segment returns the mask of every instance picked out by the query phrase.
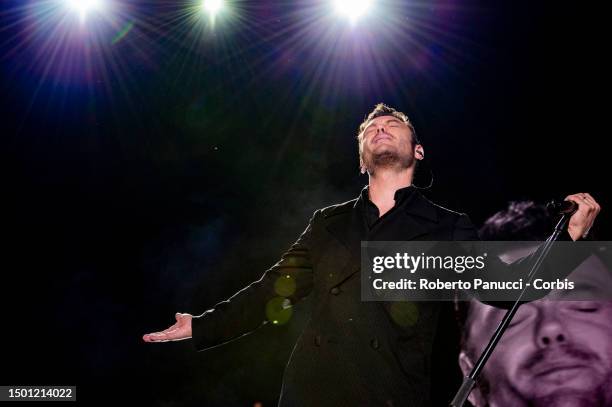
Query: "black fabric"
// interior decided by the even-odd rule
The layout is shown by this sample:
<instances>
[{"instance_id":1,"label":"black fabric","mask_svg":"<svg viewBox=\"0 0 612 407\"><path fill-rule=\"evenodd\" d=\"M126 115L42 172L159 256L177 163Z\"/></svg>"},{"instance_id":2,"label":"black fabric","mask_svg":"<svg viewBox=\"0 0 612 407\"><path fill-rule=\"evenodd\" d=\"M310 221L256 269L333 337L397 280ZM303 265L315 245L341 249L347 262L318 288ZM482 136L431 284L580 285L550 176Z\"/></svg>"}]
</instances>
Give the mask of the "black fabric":
<instances>
[{"instance_id":1,"label":"black fabric","mask_svg":"<svg viewBox=\"0 0 612 407\"><path fill-rule=\"evenodd\" d=\"M285 297L292 305L306 296L313 296L312 316L295 346L285 371L280 406L433 406L446 405L460 382L457 358L458 338L453 317L452 303L430 301L417 303L361 302L360 266L360 246L362 240L399 241L421 240L434 241L462 240L473 241L478 239L476 229L466 215L446 209L431 202L412 186L396 194L396 206L376 220L365 189L357 199L318 210L314 214L304 232L275 265L265 272L261 278L223 302L193 319L193 341L196 349L203 350L234 340L267 322L266 303L280 295L274 290L277 279L291 277L296 283L296 291ZM577 265L567 261L564 265L547 265L559 275L568 274ZM521 272L520 261L507 266L500 261L498 266L507 268L509 272Z\"/></svg>"},{"instance_id":2,"label":"black fabric","mask_svg":"<svg viewBox=\"0 0 612 407\"><path fill-rule=\"evenodd\" d=\"M391 224L394 217L398 216L398 213L401 214L401 209L405 206L413 192L417 192L413 185L396 190L394 197L395 203L394 207L381 217L378 207L369 199L369 190L368 186L363 188L359 198L358 207L363 213L365 223L368 230L371 230L384 220Z\"/></svg>"}]
</instances>

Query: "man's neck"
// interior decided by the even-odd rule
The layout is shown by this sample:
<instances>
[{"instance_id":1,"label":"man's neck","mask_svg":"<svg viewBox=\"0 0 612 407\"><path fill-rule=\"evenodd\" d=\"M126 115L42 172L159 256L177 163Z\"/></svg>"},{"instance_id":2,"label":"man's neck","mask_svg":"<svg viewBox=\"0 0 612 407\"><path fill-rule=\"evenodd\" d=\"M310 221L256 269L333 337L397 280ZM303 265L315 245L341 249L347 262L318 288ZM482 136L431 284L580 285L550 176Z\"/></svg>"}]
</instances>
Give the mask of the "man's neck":
<instances>
[{"instance_id":1,"label":"man's neck","mask_svg":"<svg viewBox=\"0 0 612 407\"><path fill-rule=\"evenodd\" d=\"M368 190L369 194L369 199L378 207L380 216L382 216L395 205L394 197L397 190L411 185L412 183L413 171L409 170L397 171L394 169L389 169L387 170L378 170L375 175L370 175L369 180L369 186Z\"/></svg>"}]
</instances>

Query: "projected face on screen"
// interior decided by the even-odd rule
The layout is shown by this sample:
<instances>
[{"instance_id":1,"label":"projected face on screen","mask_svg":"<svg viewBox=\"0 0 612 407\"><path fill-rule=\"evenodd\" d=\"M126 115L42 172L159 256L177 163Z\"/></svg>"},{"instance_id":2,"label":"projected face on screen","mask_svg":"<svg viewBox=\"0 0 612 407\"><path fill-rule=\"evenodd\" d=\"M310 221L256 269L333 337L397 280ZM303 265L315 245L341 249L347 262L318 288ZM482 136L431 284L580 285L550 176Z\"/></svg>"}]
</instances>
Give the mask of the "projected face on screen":
<instances>
[{"instance_id":1,"label":"projected face on screen","mask_svg":"<svg viewBox=\"0 0 612 407\"><path fill-rule=\"evenodd\" d=\"M604 292L612 293L612 274L598 256L591 256L569 276L576 284L577 292L552 291L548 297L521 306L510 327L501 340L482 373L479 386L472 394L470 400L476 406L578 406L612 406L612 301L553 301L551 297L563 297L580 296L580 291L600 292L602 298ZM466 322L460 364L464 373L468 374L474 362L480 354L503 315L505 311L471 300Z\"/></svg>"}]
</instances>

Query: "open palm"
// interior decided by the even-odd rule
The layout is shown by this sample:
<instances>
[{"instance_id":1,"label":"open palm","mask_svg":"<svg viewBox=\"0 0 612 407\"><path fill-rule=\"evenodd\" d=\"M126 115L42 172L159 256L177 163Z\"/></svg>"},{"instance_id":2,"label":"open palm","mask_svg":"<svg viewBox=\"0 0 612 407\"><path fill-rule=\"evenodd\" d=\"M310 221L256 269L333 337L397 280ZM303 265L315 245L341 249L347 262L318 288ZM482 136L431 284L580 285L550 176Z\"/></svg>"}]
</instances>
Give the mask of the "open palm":
<instances>
[{"instance_id":1,"label":"open palm","mask_svg":"<svg viewBox=\"0 0 612 407\"><path fill-rule=\"evenodd\" d=\"M191 338L192 334L192 329L191 324L193 315L185 313L175 313L176 323L162 331L146 334L142 337L145 342L157 342L176 341Z\"/></svg>"}]
</instances>

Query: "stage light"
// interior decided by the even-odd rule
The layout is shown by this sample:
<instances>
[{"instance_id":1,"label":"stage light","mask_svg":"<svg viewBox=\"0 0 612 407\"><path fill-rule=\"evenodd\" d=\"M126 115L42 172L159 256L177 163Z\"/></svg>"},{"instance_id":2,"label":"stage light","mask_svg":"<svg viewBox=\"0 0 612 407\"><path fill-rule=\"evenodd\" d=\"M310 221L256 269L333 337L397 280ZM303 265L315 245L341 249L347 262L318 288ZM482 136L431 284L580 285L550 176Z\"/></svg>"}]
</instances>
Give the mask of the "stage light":
<instances>
[{"instance_id":1,"label":"stage light","mask_svg":"<svg viewBox=\"0 0 612 407\"><path fill-rule=\"evenodd\" d=\"M203 0L202 7L204 11L205 11L212 16L215 16L223 7L223 1L221 0Z\"/></svg>"},{"instance_id":2,"label":"stage light","mask_svg":"<svg viewBox=\"0 0 612 407\"><path fill-rule=\"evenodd\" d=\"M101 11L102 7L102 0L67 0L66 3L69 8L79 14L81 21L85 21L87 14L93 11Z\"/></svg>"},{"instance_id":3,"label":"stage light","mask_svg":"<svg viewBox=\"0 0 612 407\"><path fill-rule=\"evenodd\" d=\"M349 18L353 23L366 12L369 8L371 4L371 0L335 0L334 5L337 13L344 16Z\"/></svg>"}]
</instances>

